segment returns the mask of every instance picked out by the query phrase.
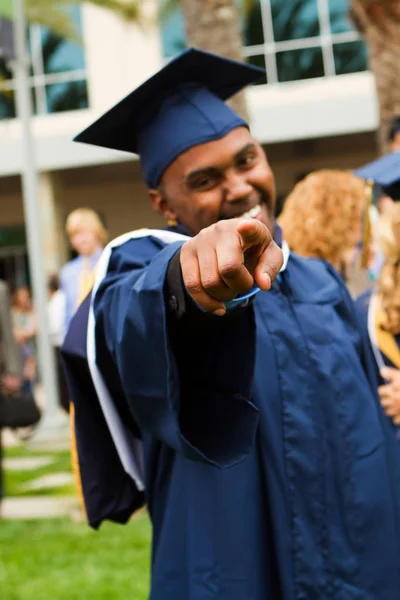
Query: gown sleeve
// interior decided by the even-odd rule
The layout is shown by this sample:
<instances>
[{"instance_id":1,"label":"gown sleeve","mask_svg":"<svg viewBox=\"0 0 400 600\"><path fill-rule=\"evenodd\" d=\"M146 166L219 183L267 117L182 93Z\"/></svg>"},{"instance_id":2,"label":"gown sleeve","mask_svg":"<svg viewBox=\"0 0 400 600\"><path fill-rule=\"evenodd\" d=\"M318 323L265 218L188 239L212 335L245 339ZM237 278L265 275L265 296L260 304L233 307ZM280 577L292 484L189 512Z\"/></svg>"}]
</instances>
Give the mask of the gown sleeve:
<instances>
[{"instance_id":1,"label":"gown sleeve","mask_svg":"<svg viewBox=\"0 0 400 600\"><path fill-rule=\"evenodd\" d=\"M123 392L131 413L141 432L163 442L189 459L203 461L221 468L228 467L245 458L252 448L258 423L258 410L250 400L255 356L255 329L253 309L240 310L233 316L220 318L201 313L196 307L181 311L179 305L182 301L182 289L177 261L170 262L179 250L182 242L163 244L150 236L140 240L132 240L113 250L106 275L98 287L93 302L95 321L95 338L97 361L108 386L113 385L107 373L117 372ZM174 288L179 291L174 295L170 290Z\"/></svg>"}]
</instances>

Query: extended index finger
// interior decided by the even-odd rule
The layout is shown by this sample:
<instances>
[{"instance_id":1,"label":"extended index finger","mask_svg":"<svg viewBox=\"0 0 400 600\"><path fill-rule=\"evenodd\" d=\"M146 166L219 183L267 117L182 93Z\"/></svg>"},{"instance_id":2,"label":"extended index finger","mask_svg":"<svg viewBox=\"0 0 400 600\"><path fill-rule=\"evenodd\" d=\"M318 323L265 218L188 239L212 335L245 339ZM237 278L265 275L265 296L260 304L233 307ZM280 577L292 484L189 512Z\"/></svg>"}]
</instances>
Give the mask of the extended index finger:
<instances>
[{"instance_id":1,"label":"extended index finger","mask_svg":"<svg viewBox=\"0 0 400 600\"><path fill-rule=\"evenodd\" d=\"M255 219L241 219L237 225L237 229L243 250L244 251L254 246L261 246L266 247L271 242L272 238L271 232L269 230L262 222Z\"/></svg>"}]
</instances>

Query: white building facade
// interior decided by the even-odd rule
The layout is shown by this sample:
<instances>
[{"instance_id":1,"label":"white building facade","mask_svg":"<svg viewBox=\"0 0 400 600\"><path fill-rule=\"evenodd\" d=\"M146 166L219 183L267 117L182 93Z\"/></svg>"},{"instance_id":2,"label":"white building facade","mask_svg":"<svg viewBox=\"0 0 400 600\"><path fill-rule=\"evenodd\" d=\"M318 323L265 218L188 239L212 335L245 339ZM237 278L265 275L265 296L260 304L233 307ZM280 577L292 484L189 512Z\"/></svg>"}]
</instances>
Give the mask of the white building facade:
<instances>
[{"instance_id":1,"label":"white building facade","mask_svg":"<svg viewBox=\"0 0 400 600\"><path fill-rule=\"evenodd\" d=\"M49 272L56 271L68 255L62 226L69 211L80 206L92 206L102 215L112 237L130 229L161 224L160 219L151 210L137 160L130 155L74 143L73 137L107 109L160 68L164 61L185 46L181 14L174 14L160 27L150 23L140 27L125 23L105 10L86 4L72 13L82 33L82 46L60 40L35 25L30 31L32 62L31 82L35 113L32 122L39 176L39 190L46 235L44 240ZM266 81L248 90L248 100L253 134L263 143L277 178L278 193L283 197L306 172L323 167L353 169L376 156L375 132L378 124L377 100L373 75L366 70L365 47L347 18L347 0L259 0L250 15L243 17L245 56L249 62L266 67ZM0 88L0 276L19 284L26 275L26 261L23 236L24 220L20 178L22 154L20 125L15 116L12 74L2 65L3 81ZM149 15L154 8L149 1Z\"/></svg>"}]
</instances>

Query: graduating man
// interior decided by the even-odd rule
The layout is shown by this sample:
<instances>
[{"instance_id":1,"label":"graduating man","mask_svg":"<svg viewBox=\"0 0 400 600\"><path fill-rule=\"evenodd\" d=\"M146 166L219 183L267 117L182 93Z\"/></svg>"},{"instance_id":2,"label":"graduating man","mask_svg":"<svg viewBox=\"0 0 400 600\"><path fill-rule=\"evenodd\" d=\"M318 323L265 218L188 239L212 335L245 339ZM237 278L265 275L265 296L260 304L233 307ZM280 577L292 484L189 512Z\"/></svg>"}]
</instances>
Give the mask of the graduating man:
<instances>
[{"instance_id":1,"label":"graduating man","mask_svg":"<svg viewBox=\"0 0 400 600\"><path fill-rule=\"evenodd\" d=\"M369 345L359 332L351 300L339 276L327 263L290 254L274 221L275 192L273 175L261 145L253 138L246 123L225 104L224 100L263 74L259 69L192 49L187 50L78 136L79 141L139 154L153 207L177 226L165 231L141 230L112 241L99 261L94 288L73 320L64 349L74 407L73 413L83 495L90 524L97 527L103 518L124 522L145 497L153 525L151 600L394 600L400 595L399 458L394 431L379 407Z\"/></svg>"}]
</instances>

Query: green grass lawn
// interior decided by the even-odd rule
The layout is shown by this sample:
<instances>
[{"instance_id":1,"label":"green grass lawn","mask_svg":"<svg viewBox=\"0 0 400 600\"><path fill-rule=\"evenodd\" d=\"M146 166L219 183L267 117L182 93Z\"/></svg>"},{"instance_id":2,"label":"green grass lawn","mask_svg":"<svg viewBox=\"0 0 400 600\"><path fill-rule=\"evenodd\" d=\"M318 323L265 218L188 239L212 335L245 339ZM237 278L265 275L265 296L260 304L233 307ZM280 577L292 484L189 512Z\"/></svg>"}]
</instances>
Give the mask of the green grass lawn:
<instances>
[{"instance_id":1,"label":"green grass lawn","mask_svg":"<svg viewBox=\"0 0 400 600\"><path fill-rule=\"evenodd\" d=\"M24 521L0 521L0 598L6 600L146 600L148 596L150 551L150 528L147 516L142 513L127 525L121 526L105 523L98 532L93 531L84 523L72 523L68 520Z\"/></svg>"},{"instance_id":2,"label":"green grass lawn","mask_svg":"<svg viewBox=\"0 0 400 600\"><path fill-rule=\"evenodd\" d=\"M127 525L121 526L105 522L97 532L90 529L86 522L74 523L69 519L59 519L27 521L0 520L0 600L147 600L149 584L150 548L151 531L146 513L141 513ZM72 495L77 495L73 485L60 488L26 491L20 489L24 483L50 473L71 472L70 451L38 451L22 445L5 449L5 457L18 458L41 456L49 456L54 460L51 464L31 471L25 470L16 471L9 469L5 472L6 496Z\"/></svg>"},{"instance_id":3,"label":"green grass lawn","mask_svg":"<svg viewBox=\"0 0 400 600\"><path fill-rule=\"evenodd\" d=\"M45 494L50 495L74 496L76 492L74 484L59 487L25 491L21 489L24 484L43 476L59 472L68 473L72 472L70 450L58 451L34 451L22 446L17 446L5 449L4 454L5 458L20 458L40 456L48 456L52 458L52 463L46 466L38 468L32 471L28 470L15 471L17 470L6 469L4 475L6 495L10 497L41 495Z\"/></svg>"}]
</instances>

